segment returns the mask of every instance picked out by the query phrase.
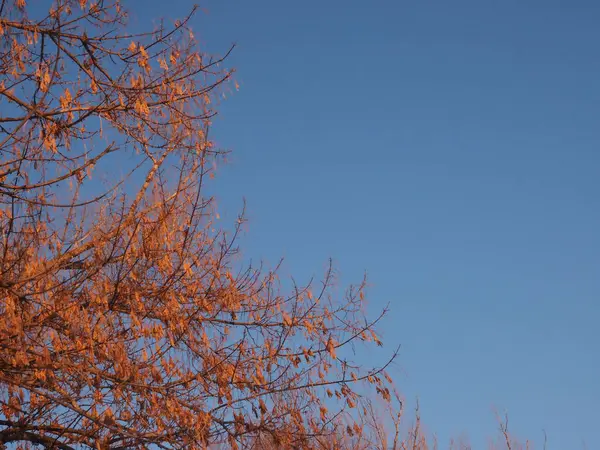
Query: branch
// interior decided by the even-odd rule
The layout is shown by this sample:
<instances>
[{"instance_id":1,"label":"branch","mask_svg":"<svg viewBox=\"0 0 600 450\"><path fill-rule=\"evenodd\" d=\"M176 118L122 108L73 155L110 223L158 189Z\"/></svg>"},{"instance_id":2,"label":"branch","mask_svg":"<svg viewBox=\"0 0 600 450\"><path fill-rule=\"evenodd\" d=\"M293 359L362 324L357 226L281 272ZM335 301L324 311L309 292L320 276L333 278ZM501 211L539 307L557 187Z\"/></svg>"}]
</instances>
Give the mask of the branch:
<instances>
[{"instance_id":1,"label":"branch","mask_svg":"<svg viewBox=\"0 0 600 450\"><path fill-rule=\"evenodd\" d=\"M6 429L0 432L0 443L5 444L20 441L25 441L44 446L44 448L49 449L57 448L63 450L75 450L75 448L65 444L59 443L53 438L41 435L28 431L16 429Z\"/></svg>"}]
</instances>

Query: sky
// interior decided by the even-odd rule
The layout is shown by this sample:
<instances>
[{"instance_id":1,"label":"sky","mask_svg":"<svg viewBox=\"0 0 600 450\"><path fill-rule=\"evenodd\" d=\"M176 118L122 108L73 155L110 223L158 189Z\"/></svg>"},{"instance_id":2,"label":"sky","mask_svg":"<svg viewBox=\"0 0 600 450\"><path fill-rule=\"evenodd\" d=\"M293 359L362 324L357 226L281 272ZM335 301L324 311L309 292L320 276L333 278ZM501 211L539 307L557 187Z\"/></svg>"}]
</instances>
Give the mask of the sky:
<instances>
[{"instance_id":1,"label":"sky","mask_svg":"<svg viewBox=\"0 0 600 450\"><path fill-rule=\"evenodd\" d=\"M206 50L220 54L234 42L238 45L226 65L235 68L240 89L224 99L212 133L217 145L233 151L229 164L220 168L214 187L223 222L233 221L246 198L248 224L241 242L244 257L273 265L285 257L282 275L305 279L322 273L329 257L334 260L341 284L359 281L366 270L369 277L369 305L372 316L389 303L390 312L381 329L385 352L372 357L379 363L398 343L402 348L391 373L410 404L418 396L424 423L443 442L464 432L477 448L484 448L485 438L495 433L494 409L508 413L514 434L541 443L546 429L550 449L600 448L600 435L595 431L600 415L600 302L600 2L541 0L372 1L336 0L275 1L205 0L192 28ZM181 17L193 4L187 1L129 0L133 26L147 26L156 16Z\"/></svg>"}]
</instances>

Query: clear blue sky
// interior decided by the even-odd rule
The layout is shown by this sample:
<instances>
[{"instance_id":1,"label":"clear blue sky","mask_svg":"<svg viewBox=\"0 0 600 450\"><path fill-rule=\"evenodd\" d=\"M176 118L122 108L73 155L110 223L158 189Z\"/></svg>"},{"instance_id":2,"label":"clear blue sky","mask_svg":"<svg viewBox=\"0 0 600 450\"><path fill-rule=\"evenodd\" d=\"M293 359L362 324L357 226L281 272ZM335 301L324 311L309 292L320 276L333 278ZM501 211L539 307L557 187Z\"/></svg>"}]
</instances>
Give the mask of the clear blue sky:
<instances>
[{"instance_id":1,"label":"clear blue sky","mask_svg":"<svg viewBox=\"0 0 600 450\"><path fill-rule=\"evenodd\" d=\"M194 33L216 53L235 41L238 46L229 64L236 67L241 90L226 99L213 136L219 144L234 151L231 164L220 171L216 187L223 218L231 221L246 196L250 222L243 243L245 256L273 263L281 256L287 258L283 273L302 279L321 272L329 256L334 258L343 283L359 279L364 269L370 274L372 313L389 302L392 310L382 330L388 350L401 343L402 350L394 371L401 391L409 398L419 396L425 424L444 441L466 430L478 449L495 430L492 407L508 411L515 433L541 441L543 427L548 431L549 449L555 449L600 448L600 350L600 2L591 0L457 1L247 1L209 0L200 5L209 12L195 19ZM153 16L184 14L191 2L129 1L136 25L146 25Z\"/></svg>"}]
</instances>

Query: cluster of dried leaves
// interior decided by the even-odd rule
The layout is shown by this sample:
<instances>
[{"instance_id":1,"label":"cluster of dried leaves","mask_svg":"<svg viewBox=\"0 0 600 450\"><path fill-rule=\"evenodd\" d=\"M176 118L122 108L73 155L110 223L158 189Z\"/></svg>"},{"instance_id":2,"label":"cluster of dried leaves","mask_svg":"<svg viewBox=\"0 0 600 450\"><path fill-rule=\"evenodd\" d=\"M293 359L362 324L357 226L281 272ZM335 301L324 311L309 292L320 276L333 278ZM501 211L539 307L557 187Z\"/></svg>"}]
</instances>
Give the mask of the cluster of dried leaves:
<instances>
[{"instance_id":1,"label":"cluster of dried leaves","mask_svg":"<svg viewBox=\"0 0 600 450\"><path fill-rule=\"evenodd\" d=\"M372 345L382 344L363 312L364 283L336 299L330 295L332 272L328 270L321 284L282 291L276 273L250 266L240 269L234 242L243 218L228 233L218 225L213 203L202 190L221 155L207 136L216 100L233 74L220 64L225 60L201 53L188 26L192 15L170 26L159 25L152 32L132 33L127 28L127 14L118 0L0 1L0 445L66 449L87 448L100 450L167 448L203 449L218 444L233 448L254 446L259 438L279 448L319 448L318 437L329 436L344 416L348 436L363 434L360 403L363 383L384 399L390 400L390 380L381 369L364 369L342 358L343 349L356 342Z\"/></svg>"}]
</instances>

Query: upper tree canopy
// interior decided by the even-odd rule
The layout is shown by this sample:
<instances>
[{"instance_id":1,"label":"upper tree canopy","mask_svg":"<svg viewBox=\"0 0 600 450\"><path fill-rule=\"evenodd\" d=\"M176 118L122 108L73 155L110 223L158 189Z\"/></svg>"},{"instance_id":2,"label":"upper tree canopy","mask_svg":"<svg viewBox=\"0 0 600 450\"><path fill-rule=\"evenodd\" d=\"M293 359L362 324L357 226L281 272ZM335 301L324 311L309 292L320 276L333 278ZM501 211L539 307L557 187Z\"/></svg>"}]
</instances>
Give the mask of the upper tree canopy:
<instances>
[{"instance_id":1,"label":"upper tree canopy","mask_svg":"<svg viewBox=\"0 0 600 450\"><path fill-rule=\"evenodd\" d=\"M354 341L381 344L363 313L363 285L349 288L343 298L330 297L331 270L321 283L282 292L275 273L252 267L241 269L232 259L241 217L230 234L217 226L211 201L202 190L220 154L207 137L215 98L232 74L221 66L223 59L201 53L188 26L192 16L141 34L128 31L126 13L118 1L57 0L51 1L1 0L0 9L0 445L69 449L202 448L217 443L235 448L266 439L280 447L309 448L343 419L360 421L358 381L370 382L382 397L389 398L388 378L378 369L363 369L338 356ZM361 427L349 422L348 434L361 434Z\"/></svg>"}]
</instances>

